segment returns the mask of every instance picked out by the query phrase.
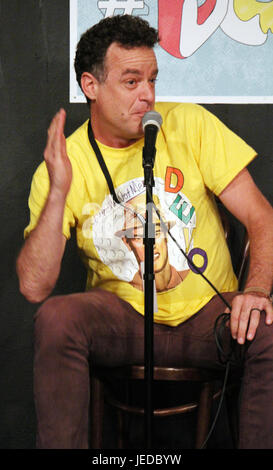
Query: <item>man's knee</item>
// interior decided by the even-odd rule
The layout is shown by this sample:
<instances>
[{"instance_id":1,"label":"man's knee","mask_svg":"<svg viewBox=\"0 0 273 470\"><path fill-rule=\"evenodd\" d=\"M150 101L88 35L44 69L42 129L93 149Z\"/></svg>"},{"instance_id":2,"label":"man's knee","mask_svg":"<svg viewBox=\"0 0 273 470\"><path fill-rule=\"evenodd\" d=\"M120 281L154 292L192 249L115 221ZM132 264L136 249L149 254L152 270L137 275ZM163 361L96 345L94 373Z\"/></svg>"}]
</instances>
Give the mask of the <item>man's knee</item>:
<instances>
[{"instance_id":1,"label":"man's knee","mask_svg":"<svg viewBox=\"0 0 273 470\"><path fill-rule=\"evenodd\" d=\"M68 338L76 340L80 334L91 335L91 330L96 329L96 324L102 321L102 311L105 310L107 303L107 294L98 289L95 289L88 293L81 293L66 295L54 296L47 299L39 308L35 316L35 338L50 338L50 342L63 342Z\"/></svg>"},{"instance_id":2,"label":"man's knee","mask_svg":"<svg viewBox=\"0 0 273 470\"><path fill-rule=\"evenodd\" d=\"M34 336L36 344L46 344L51 347L63 344L67 337L67 333L72 330L71 325L73 322L73 317L76 312L73 313L73 309L71 303L68 298L70 296L55 296L47 299L40 307L36 313L34 319Z\"/></svg>"},{"instance_id":3,"label":"man's knee","mask_svg":"<svg viewBox=\"0 0 273 470\"><path fill-rule=\"evenodd\" d=\"M58 317L60 318L67 309L69 303L67 300L67 296L53 296L44 301L39 308L36 313L34 318L35 324L40 323L50 324L53 321L57 321Z\"/></svg>"}]
</instances>

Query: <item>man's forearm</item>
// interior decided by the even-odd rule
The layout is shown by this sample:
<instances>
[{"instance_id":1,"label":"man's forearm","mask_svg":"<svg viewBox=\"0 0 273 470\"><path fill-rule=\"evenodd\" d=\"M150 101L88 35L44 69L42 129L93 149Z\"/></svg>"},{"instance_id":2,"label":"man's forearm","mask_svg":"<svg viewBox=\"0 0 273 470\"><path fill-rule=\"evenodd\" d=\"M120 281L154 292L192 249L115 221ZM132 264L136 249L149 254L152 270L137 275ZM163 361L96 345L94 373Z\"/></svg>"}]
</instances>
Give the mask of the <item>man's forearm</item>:
<instances>
[{"instance_id":1,"label":"man's forearm","mask_svg":"<svg viewBox=\"0 0 273 470\"><path fill-rule=\"evenodd\" d=\"M272 212L269 211L270 220L264 220L249 229L250 247L250 259L249 272L246 283L245 288L258 287L263 289L268 292L271 292L273 281L273 219Z\"/></svg>"},{"instance_id":2,"label":"man's forearm","mask_svg":"<svg viewBox=\"0 0 273 470\"><path fill-rule=\"evenodd\" d=\"M273 210L270 204L256 186L248 171L244 168L224 190L219 197L223 203L227 208L247 229L250 241L250 264L246 287L256 286L270 291L272 287L273 277Z\"/></svg>"},{"instance_id":3,"label":"man's forearm","mask_svg":"<svg viewBox=\"0 0 273 470\"><path fill-rule=\"evenodd\" d=\"M42 212L37 226L26 241L17 259L17 271L19 279L21 293L31 302L41 302L50 294L55 285L59 275L62 257L64 252L65 244L65 238L62 231L65 197L56 193L50 192L45 206Z\"/></svg>"}]
</instances>

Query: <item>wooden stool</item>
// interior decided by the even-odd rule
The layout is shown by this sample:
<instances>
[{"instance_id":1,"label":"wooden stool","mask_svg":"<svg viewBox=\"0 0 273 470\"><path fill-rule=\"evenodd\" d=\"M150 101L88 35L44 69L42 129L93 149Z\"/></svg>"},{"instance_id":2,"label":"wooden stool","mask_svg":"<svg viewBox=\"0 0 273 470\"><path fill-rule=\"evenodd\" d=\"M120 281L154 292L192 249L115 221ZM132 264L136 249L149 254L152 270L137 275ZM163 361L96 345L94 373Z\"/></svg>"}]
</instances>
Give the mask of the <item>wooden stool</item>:
<instances>
[{"instance_id":1,"label":"wooden stool","mask_svg":"<svg viewBox=\"0 0 273 470\"><path fill-rule=\"evenodd\" d=\"M118 420L118 425L117 448L124 448L125 438L126 434L124 428L124 413L144 416L145 411L144 407L132 405L126 400L122 400L109 392L109 388L104 385L109 380L114 381L121 380L128 383L134 380L144 380L144 375L145 371L144 366L133 365L115 368L95 368L91 377L91 404L90 411L92 420L91 429L91 448L102 449L102 438L104 405L104 401L112 406L117 410ZM197 413L197 420L195 438L195 448L200 448L204 443L208 433L211 422L211 414L213 398L220 393L218 384L218 392L214 396L215 388L215 384L223 380L224 372L219 372L205 369L189 368L154 367L154 381L175 382L199 383L200 387L200 392L198 400L178 405L154 409L154 417L165 417L169 416L195 412Z\"/></svg>"}]
</instances>

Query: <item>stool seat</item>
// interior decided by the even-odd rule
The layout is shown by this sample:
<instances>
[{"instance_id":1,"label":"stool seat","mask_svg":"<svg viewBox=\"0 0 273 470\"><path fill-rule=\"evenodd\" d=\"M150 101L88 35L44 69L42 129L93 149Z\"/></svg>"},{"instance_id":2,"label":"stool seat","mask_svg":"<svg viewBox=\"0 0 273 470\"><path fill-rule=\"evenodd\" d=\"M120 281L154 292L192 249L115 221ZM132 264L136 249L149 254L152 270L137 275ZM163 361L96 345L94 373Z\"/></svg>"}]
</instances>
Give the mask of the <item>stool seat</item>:
<instances>
[{"instance_id":1,"label":"stool seat","mask_svg":"<svg viewBox=\"0 0 273 470\"><path fill-rule=\"evenodd\" d=\"M187 381L192 381L201 382L218 378L223 375L223 371L202 368L186 367L166 367L154 366L153 371L153 376L154 380ZM128 379L143 380L145 377L145 369L144 365L127 365L129 366L113 367L96 367L94 370L96 375L106 377L111 377L122 379Z\"/></svg>"},{"instance_id":2,"label":"stool seat","mask_svg":"<svg viewBox=\"0 0 273 470\"><path fill-rule=\"evenodd\" d=\"M200 390L198 400L174 406L167 406L163 408L154 408L153 413L155 418L164 418L164 417L189 413L196 411L197 416L197 420L195 440L195 448L201 448L204 443L208 433L211 419L211 412L213 399L220 394L219 381L222 381L224 376L224 370L210 370L201 368L185 367L162 367L154 366L153 373L153 380L156 382L179 382L200 383ZM101 367L97 367L93 369L91 380L91 416L93 423L91 427L91 444L92 448L102 448L102 437L104 401L116 409L118 417L118 431L117 448L124 448L124 444L126 433L124 429L123 420L124 414L144 415L145 411L144 406L137 406L130 404L128 400L122 400L114 395L105 384L109 381L114 381L121 380L128 384L135 380L145 380L145 367L142 365L131 365L133 366L111 367L113 368ZM218 389L214 388L217 383Z\"/></svg>"}]
</instances>

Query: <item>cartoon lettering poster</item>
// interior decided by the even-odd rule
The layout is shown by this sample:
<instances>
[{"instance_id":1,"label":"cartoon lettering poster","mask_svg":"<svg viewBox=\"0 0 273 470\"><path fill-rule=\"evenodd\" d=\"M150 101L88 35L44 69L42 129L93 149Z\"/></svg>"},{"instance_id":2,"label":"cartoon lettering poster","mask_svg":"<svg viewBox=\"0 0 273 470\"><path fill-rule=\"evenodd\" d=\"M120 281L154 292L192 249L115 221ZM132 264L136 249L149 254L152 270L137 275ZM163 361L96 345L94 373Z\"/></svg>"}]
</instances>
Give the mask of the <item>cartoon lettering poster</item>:
<instances>
[{"instance_id":1,"label":"cartoon lettering poster","mask_svg":"<svg viewBox=\"0 0 273 470\"><path fill-rule=\"evenodd\" d=\"M86 102L76 81L73 65L76 45L82 33L102 18L116 14L134 14L144 18L154 27L159 29L160 43L155 49L160 71L157 86L157 101L197 102L202 103L273 103L273 1L265 0L70 0L70 102Z\"/></svg>"}]
</instances>

